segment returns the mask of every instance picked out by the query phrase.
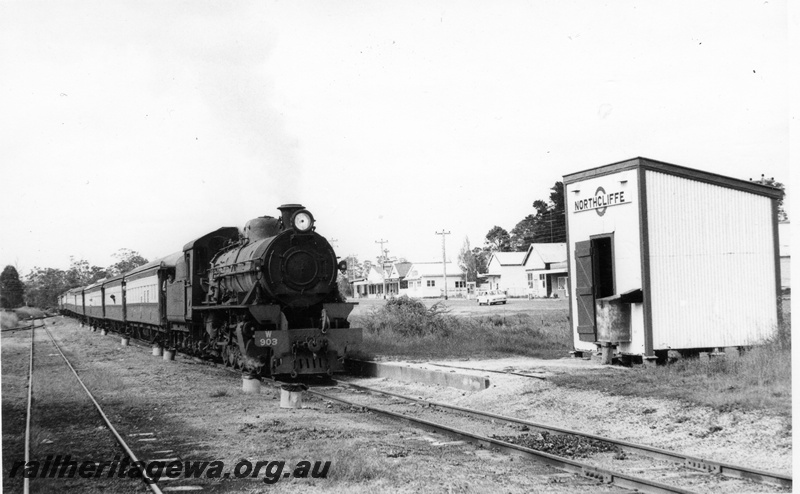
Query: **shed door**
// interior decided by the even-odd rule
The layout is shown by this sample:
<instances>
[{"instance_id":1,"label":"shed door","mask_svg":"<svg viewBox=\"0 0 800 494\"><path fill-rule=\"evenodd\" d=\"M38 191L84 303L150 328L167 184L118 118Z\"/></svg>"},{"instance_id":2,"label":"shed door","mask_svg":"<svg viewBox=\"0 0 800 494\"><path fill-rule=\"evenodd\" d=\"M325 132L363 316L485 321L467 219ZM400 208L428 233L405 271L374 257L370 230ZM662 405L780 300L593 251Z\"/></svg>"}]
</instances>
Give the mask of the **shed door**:
<instances>
[{"instance_id":1,"label":"shed door","mask_svg":"<svg viewBox=\"0 0 800 494\"><path fill-rule=\"evenodd\" d=\"M580 340L593 342L596 341L595 311L594 302L592 264L592 259L591 240L581 242L577 242L575 251L576 265L576 291L578 318L578 331Z\"/></svg>"}]
</instances>

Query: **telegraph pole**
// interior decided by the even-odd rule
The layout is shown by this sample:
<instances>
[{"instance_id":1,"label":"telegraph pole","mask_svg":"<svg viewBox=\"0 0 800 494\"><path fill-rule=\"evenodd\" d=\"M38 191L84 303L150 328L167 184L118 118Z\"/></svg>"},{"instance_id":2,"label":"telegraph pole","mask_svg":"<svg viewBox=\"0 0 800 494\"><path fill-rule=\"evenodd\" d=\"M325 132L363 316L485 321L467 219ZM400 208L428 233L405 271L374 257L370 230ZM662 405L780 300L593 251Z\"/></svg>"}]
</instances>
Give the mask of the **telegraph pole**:
<instances>
[{"instance_id":1,"label":"telegraph pole","mask_svg":"<svg viewBox=\"0 0 800 494\"><path fill-rule=\"evenodd\" d=\"M442 244L443 264L444 286L444 296L445 300L448 300L447 287L446 261L445 236L452 232L446 231L444 229L440 232L435 232L436 235L442 235Z\"/></svg>"},{"instance_id":2,"label":"telegraph pole","mask_svg":"<svg viewBox=\"0 0 800 494\"><path fill-rule=\"evenodd\" d=\"M388 242L388 240L380 240L375 242L376 244L380 244L380 250L381 254L379 257L380 264L382 277L383 281L383 293L384 299L386 296L386 286L385 265L384 267L385 261L385 257L382 261L380 257L384 256L384 251L383 244Z\"/></svg>"}]
</instances>

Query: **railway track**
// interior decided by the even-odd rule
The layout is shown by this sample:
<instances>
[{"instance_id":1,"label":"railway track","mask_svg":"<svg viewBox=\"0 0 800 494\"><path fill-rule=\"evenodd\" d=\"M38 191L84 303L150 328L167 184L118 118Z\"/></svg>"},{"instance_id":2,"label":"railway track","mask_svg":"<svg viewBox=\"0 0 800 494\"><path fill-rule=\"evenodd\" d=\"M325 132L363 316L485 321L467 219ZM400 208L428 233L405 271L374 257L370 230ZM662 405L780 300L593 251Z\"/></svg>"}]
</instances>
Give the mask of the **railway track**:
<instances>
[{"instance_id":1,"label":"railway track","mask_svg":"<svg viewBox=\"0 0 800 494\"><path fill-rule=\"evenodd\" d=\"M76 402L64 403L58 400L64 395L56 395L54 399L46 397L54 385L48 381L47 377L57 375L61 378L65 375L62 370L56 369L51 357L60 356L75 378L75 382L80 386L102 420L106 429L112 434L116 443L131 463L141 461L112 423L103 409L64 353L47 327L44 319L41 325L34 325L31 331L30 354L25 441L25 462L29 466L33 451L32 436L32 429L33 416L45 414L44 410L55 407L64 410L76 406ZM42 465L43 471L49 468L51 475L45 479L33 473L34 483L38 480L47 482L41 486L46 491L57 486L53 482L66 481L61 473L55 478L57 460L48 454ZM107 484L96 485L86 484L79 486L85 489L106 489L117 490L121 487L120 477L109 474L105 477L99 475L89 481L108 481ZM146 471L142 470L138 482L144 482L152 493L161 494L162 490ZM42 330L57 353L44 354L48 345L40 345L41 341L35 343ZM31 479L24 475L23 490L26 494L31 490ZM83 448L87 451L98 450L102 448L97 444ZM60 379L56 386L67 388L69 384ZM93 435L84 437L84 441L88 440L103 441ZM39 444L52 444L56 441L46 438ZM42 371L36 380L37 364L42 366ZM67 479L74 478L76 468ZM41 440L42 430L37 430L38 435ZM121 482L132 482L123 477ZM93 470L102 463L96 462ZM86 429L85 424L81 424L81 429ZM69 429L69 424L65 424L64 428ZM61 472L68 470L64 467ZM106 445L104 450L109 451ZM90 413L84 408L84 412ZM39 416L41 422L43 417ZM72 413L76 413L73 408Z\"/></svg>"},{"instance_id":2,"label":"railway track","mask_svg":"<svg viewBox=\"0 0 800 494\"><path fill-rule=\"evenodd\" d=\"M363 408L367 410L486 447L498 449L513 454L531 457L562 470L626 488L644 492L670 493L705 492L717 491L722 492L779 492L792 486L792 477L719 462L715 462L666 450L603 437L562 428L411 397L339 381L337 386L323 392L319 388L309 389L312 395L348 406ZM531 434L517 434L519 430L536 431L543 440L557 442L555 436L568 436L581 439L574 443L577 450L581 441L610 445L609 451L591 455L591 459L581 460L552 454L518 444L520 438ZM380 398L377 405L373 399L364 399L367 395ZM509 434L509 426L516 428L514 434ZM631 465L621 469L623 463ZM648 478L640 474L650 473ZM722 476L734 478L722 480Z\"/></svg>"},{"instance_id":3,"label":"railway track","mask_svg":"<svg viewBox=\"0 0 800 494\"><path fill-rule=\"evenodd\" d=\"M505 423L552 434L565 434L590 440L603 442L614 446L625 452L646 456L659 460L664 460L689 467L696 470L719 474L725 476L792 489L792 479L791 475L785 475L723 462L719 462L677 452L565 428L501 415L403 395L365 386L344 382L337 381L338 385L365 392L379 394L408 401L455 412L469 414L476 417L489 420L501 421Z\"/></svg>"},{"instance_id":4,"label":"railway track","mask_svg":"<svg viewBox=\"0 0 800 494\"><path fill-rule=\"evenodd\" d=\"M593 480L643 492L775 492L791 489L792 477L703 459L660 449L552 426L421 399L339 381L332 381L312 388L307 392L321 399L363 409L428 430L446 434L460 440L517 455L530 457L564 471L577 474ZM519 431L534 431L538 434L567 435L610 445L614 449L593 456L589 459L579 459L556 455L515 443L523 435ZM223 364L205 362L238 374L238 370L227 367ZM270 381L275 386L286 384L279 381ZM619 468L623 462L629 468Z\"/></svg>"}]
</instances>

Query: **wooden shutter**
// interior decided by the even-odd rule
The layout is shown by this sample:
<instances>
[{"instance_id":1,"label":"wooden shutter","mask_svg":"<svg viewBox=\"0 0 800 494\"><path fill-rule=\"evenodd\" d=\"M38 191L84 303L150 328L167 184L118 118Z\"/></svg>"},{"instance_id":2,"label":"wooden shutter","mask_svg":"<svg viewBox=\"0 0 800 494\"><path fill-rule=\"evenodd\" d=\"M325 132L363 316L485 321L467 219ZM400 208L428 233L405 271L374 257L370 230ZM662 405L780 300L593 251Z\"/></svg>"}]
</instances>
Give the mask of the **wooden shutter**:
<instances>
[{"instance_id":1,"label":"wooden shutter","mask_svg":"<svg viewBox=\"0 0 800 494\"><path fill-rule=\"evenodd\" d=\"M576 263L575 267L576 273L576 291L578 318L578 330L580 341L596 341L596 333L594 299L592 265L591 241L577 242L575 253Z\"/></svg>"}]
</instances>

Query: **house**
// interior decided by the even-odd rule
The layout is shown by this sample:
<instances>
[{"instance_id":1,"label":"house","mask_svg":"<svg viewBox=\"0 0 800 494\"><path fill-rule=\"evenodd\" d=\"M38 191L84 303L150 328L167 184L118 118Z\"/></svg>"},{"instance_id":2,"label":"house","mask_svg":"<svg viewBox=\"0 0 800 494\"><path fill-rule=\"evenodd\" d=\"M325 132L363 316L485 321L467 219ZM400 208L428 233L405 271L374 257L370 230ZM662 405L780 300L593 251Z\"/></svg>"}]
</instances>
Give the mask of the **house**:
<instances>
[{"instance_id":1,"label":"house","mask_svg":"<svg viewBox=\"0 0 800 494\"><path fill-rule=\"evenodd\" d=\"M375 266L371 266L365 276L353 280L353 292L355 298L383 298L388 277L386 272Z\"/></svg>"},{"instance_id":2,"label":"house","mask_svg":"<svg viewBox=\"0 0 800 494\"><path fill-rule=\"evenodd\" d=\"M527 278L527 294L529 298L555 297L564 298L568 295L567 284L568 271L567 266L567 254L566 243L533 243L528 248L523 263Z\"/></svg>"},{"instance_id":3,"label":"house","mask_svg":"<svg viewBox=\"0 0 800 494\"><path fill-rule=\"evenodd\" d=\"M489 284L489 289L504 291L508 296L515 297L520 297L527 296L527 276L523 265L527 252L494 252L490 258L487 267L487 275L486 279Z\"/></svg>"},{"instance_id":4,"label":"house","mask_svg":"<svg viewBox=\"0 0 800 494\"><path fill-rule=\"evenodd\" d=\"M389 296L398 296L407 294L408 290L408 284L406 277L408 272L412 266L412 263L408 262L397 262L393 264L387 277L387 292Z\"/></svg>"},{"instance_id":5,"label":"house","mask_svg":"<svg viewBox=\"0 0 800 494\"><path fill-rule=\"evenodd\" d=\"M433 298L444 297L446 288L448 297L454 296L459 297L465 297L467 290L463 272L457 264L448 262L444 268L442 262L432 262L430 263L413 263L409 268L405 277L408 286L406 294L410 297L419 298ZM447 274L446 285L444 275L445 268Z\"/></svg>"}]
</instances>

